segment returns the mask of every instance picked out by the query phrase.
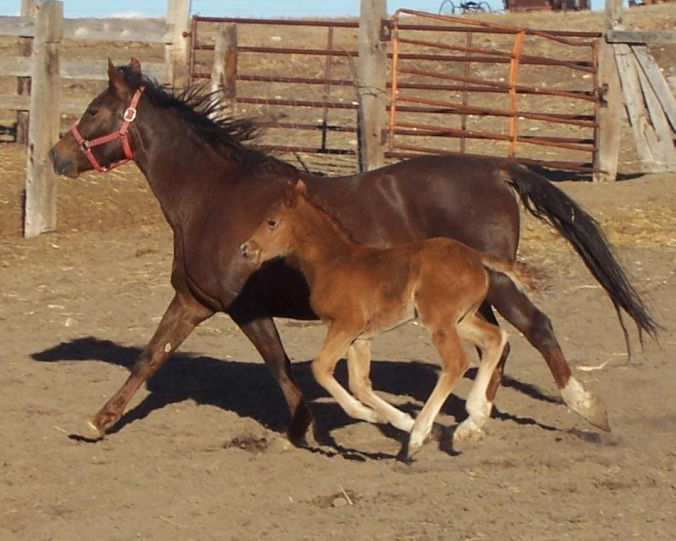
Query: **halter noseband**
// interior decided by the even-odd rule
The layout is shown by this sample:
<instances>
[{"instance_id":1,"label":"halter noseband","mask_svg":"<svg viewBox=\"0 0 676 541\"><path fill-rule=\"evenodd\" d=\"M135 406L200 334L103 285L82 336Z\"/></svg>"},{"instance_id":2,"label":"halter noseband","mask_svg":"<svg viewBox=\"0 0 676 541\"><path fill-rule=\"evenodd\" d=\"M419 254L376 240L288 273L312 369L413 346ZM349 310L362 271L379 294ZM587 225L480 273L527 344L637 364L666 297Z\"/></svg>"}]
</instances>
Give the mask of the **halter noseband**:
<instances>
[{"instance_id":1,"label":"halter noseband","mask_svg":"<svg viewBox=\"0 0 676 541\"><path fill-rule=\"evenodd\" d=\"M128 135L128 130L131 123L135 120L137 113L137 105L146 87L142 86L137 89L123 115L123 121L118 130L109 134L90 140L84 138L77 127L77 123L73 124L70 130L81 149L94 169L99 172L106 172L127 162L134 158L129 142ZM120 138L125 158L106 166L102 166L95 157L91 148L102 145Z\"/></svg>"}]
</instances>

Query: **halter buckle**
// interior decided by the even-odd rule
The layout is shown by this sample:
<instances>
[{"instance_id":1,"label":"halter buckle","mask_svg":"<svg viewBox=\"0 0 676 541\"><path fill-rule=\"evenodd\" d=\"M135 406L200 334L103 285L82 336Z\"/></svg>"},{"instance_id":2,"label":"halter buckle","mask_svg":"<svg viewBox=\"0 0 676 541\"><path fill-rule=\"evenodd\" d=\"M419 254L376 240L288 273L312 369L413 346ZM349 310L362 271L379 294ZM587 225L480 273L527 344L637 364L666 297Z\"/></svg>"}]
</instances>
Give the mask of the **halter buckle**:
<instances>
[{"instance_id":1,"label":"halter buckle","mask_svg":"<svg viewBox=\"0 0 676 541\"><path fill-rule=\"evenodd\" d=\"M123 118L126 122L132 122L136 119L137 112L136 108L131 106L126 109L124 113Z\"/></svg>"}]
</instances>

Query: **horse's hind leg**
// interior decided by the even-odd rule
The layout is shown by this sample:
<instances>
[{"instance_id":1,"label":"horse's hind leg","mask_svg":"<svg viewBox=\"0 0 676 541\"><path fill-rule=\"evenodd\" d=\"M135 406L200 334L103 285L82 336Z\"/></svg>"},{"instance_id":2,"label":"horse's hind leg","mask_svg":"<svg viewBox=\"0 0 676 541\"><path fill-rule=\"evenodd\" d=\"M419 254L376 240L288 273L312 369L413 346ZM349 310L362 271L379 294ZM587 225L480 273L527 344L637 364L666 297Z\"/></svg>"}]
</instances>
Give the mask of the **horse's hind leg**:
<instances>
[{"instance_id":1,"label":"horse's hind leg","mask_svg":"<svg viewBox=\"0 0 676 541\"><path fill-rule=\"evenodd\" d=\"M130 375L127 380L117 392L89 422L91 426L101 438L105 433L122 415L128 403L140 386L153 374L168 357L185 339L199 323L211 316L213 312L201 304L188 294L182 294L177 292L165 313L151 340L133 365Z\"/></svg>"},{"instance_id":2,"label":"horse's hind leg","mask_svg":"<svg viewBox=\"0 0 676 541\"><path fill-rule=\"evenodd\" d=\"M385 417L361 403L346 390L335 378L333 374L335 366L342 355L348 350L356 335L355 333L343 331L331 326L325 339L323 346L311 365L313 375L318 383L333 396L345 412L351 417L374 423L386 422Z\"/></svg>"},{"instance_id":3,"label":"horse's hind leg","mask_svg":"<svg viewBox=\"0 0 676 541\"><path fill-rule=\"evenodd\" d=\"M437 329L432 332L432 340L441 358L441 370L436 384L422 410L416 419L410 434L407 451L403 452L404 456L415 452L420 449L431 431L434 420L449 395L469 366L469 358L463 348L456 328L454 327Z\"/></svg>"},{"instance_id":4,"label":"horse's hind leg","mask_svg":"<svg viewBox=\"0 0 676 541\"><path fill-rule=\"evenodd\" d=\"M348 373L350 389L357 399L374 410L382 414L392 425L401 430L409 432L414 424L414 419L409 415L393 406L378 396L373 391L370 376L370 365L371 357L369 340L358 340L348 349Z\"/></svg>"},{"instance_id":5,"label":"horse's hind leg","mask_svg":"<svg viewBox=\"0 0 676 541\"><path fill-rule=\"evenodd\" d=\"M483 436L483 427L490 416L493 400L488 398L489 385L499 363L507 340L507 334L496 326L483 320L472 314L463 319L458 328L461 337L470 341L482 350L482 356L477 375L466 402L466 408L469 415L456 429L453 436L456 441L479 437Z\"/></svg>"},{"instance_id":6,"label":"horse's hind leg","mask_svg":"<svg viewBox=\"0 0 676 541\"><path fill-rule=\"evenodd\" d=\"M491 283L487 300L512 324L523 333L532 345L538 349L545 359L566 404L574 411L582 416L590 423L606 431L610 430L608 422L606 407L600 399L587 390L574 378L554 334L550 319L535 307L525 294L517 289L507 277L490 271ZM491 402L495 394L493 389L493 396L488 396Z\"/></svg>"}]
</instances>

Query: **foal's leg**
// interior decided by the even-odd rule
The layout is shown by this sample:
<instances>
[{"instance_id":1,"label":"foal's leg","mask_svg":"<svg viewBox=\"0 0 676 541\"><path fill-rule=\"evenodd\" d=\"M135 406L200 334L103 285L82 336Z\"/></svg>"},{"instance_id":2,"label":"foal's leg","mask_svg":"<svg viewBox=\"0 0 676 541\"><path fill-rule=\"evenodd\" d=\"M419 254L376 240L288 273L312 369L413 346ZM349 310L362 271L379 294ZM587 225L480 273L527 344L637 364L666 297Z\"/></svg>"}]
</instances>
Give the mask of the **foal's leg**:
<instances>
[{"instance_id":1,"label":"foal's leg","mask_svg":"<svg viewBox=\"0 0 676 541\"><path fill-rule=\"evenodd\" d=\"M455 441L460 441L472 438L477 438L483 436L483 427L488 419L492 408L493 401L488 399L489 384L498 364L501 360L502 353L507 340L507 335L504 331L474 315L470 315L463 319L458 328L461 337L470 341L482 350L482 356L477 375L466 402L466 408L469 415L456 429L453 435Z\"/></svg>"},{"instance_id":2,"label":"foal's leg","mask_svg":"<svg viewBox=\"0 0 676 541\"><path fill-rule=\"evenodd\" d=\"M411 454L419 450L430 433L435 419L439 411L457 383L469 366L469 358L463 348L456 327L440 329L432 332L432 340L441 358L441 371L437 382L422 410L416 419L410 435L407 452Z\"/></svg>"},{"instance_id":3,"label":"foal's leg","mask_svg":"<svg viewBox=\"0 0 676 541\"><path fill-rule=\"evenodd\" d=\"M409 432L414 424L413 418L390 404L375 394L372 389L372 383L369 376L371 359L370 350L370 340L356 340L348 350L348 365L349 387L358 400L382 414L392 425L401 430Z\"/></svg>"},{"instance_id":4,"label":"foal's leg","mask_svg":"<svg viewBox=\"0 0 676 541\"><path fill-rule=\"evenodd\" d=\"M177 292L174 297L149 343L136 361L127 380L117 392L88 423L102 438L108 428L112 426L122 415L128 403L140 386L153 374L168 357L185 339L197 325L212 315L213 311L205 307L187 293L181 293Z\"/></svg>"},{"instance_id":5,"label":"foal's leg","mask_svg":"<svg viewBox=\"0 0 676 541\"><path fill-rule=\"evenodd\" d=\"M592 424L606 431L610 431L605 404L599 398L588 391L574 378L554 334L550 319L535 307L525 294L518 290L508 278L495 272L490 272L491 282L488 299L508 321L523 333L532 345L538 349L545 359L564 400L569 407ZM492 401L497 387L497 381L490 384L493 394L487 398ZM494 380L500 375L495 373Z\"/></svg>"},{"instance_id":6,"label":"foal's leg","mask_svg":"<svg viewBox=\"0 0 676 541\"><path fill-rule=\"evenodd\" d=\"M333 374L336 363L351 345L355 337L355 333L339 330L332 326L329 330L319 354L312 362L311 366L313 375L318 383L333 396L345 412L351 417L374 423L380 423L388 421L377 412L365 406L350 394L335 378Z\"/></svg>"}]
</instances>

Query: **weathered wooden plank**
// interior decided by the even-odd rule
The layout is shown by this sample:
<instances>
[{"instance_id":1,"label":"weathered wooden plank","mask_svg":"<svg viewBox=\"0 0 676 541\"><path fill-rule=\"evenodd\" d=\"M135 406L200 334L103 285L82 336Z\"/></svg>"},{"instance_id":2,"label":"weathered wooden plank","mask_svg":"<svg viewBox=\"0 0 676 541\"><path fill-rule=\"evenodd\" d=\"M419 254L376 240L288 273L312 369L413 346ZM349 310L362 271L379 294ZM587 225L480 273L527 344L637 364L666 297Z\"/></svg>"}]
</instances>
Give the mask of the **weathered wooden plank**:
<instances>
[{"instance_id":1,"label":"weathered wooden plank","mask_svg":"<svg viewBox=\"0 0 676 541\"><path fill-rule=\"evenodd\" d=\"M237 26L231 23L229 24L219 24L216 31L215 42L214 57L211 76L211 92L222 91L224 97L229 100L230 113L235 114L237 61Z\"/></svg>"},{"instance_id":2,"label":"weathered wooden plank","mask_svg":"<svg viewBox=\"0 0 676 541\"><path fill-rule=\"evenodd\" d=\"M26 111L30 110L31 99L30 96L6 95L0 95L0 110L17 110ZM60 114L79 115L84 111L92 98L67 98L61 97L59 109Z\"/></svg>"},{"instance_id":3,"label":"weathered wooden plank","mask_svg":"<svg viewBox=\"0 0 676 541\"><path fill-rule=\"evenodd\" d=\"M387 43L380 39L382 21L387 18L386 0L361 0L360 17L358 37L359 45L358 79L360 114L360 146L359 153L361 170L368 170L382 166L384 162L384 146L383 135L386 124L386 106L387 98L386 83L388 62L387 57Z\"/></svg>"},{"instance_id":4,"label":"weathered wooden plank","mask_svg":"<svg viewBox=\"0 0 676 541\"><path fill-rule=\"evenodd\" d=\"M163 19L154 19L148 18L140 19L118 18L98 19L92 18L64 19L64 39L111 41L129 41L153 43L171 43L173 28Z\"/></svg>"},{"instance_id":5,"label":"weathered wooden plank","mask_svg":"<svg viewBox=\"0 0 676 541\"><path fill-rule=\"evenodd\" d=\"M25 111L17 111L16 140L18 144L24 145L28 143L29 113ZM38 3L37 0L22 0L20 13L21 17L34 19L37 14ZM32 53L32 46L33 38L28 38L24 37L18 39L18 52L21 57L30 57ZM31 81L30 77L26 76L17 78L17 94L22 95L30 95L31 89Z\"/></svg>"},{"instance_id":6,"label":"weathered wooden plank","mask_svg":"<svg viewBox=\"0 0 676 541\"><path fill-rule=\"evenodd\" d=\"M642 70L645 74L660 103L673 130L676 132L676 101L666 80L654 58L648 51L645 46L634 46L632 48Z\"/></svg>"},{"instance_id":7,"label":"weathered wooden plank","mask_svg":"<svg viewBox=\"0 0 676 541\"><path fill-rule=\"evenodd\" d=\"M91 61L60 61L60 75L62 79L79 79L107 81L107 60L95 60ZM0 57L0 73L4 76L31 77L31 59L22 57ZM155 62L147 62L142 65L143 73L155 79L162 83L168 83L168 72L166 64ZM128 63L129 58L112 60L119 65Z\"/></svg>"},{"instance_id":8,"label":"weathered wooden plank","mask_svg":"<svg viewBox=\"0 0 676 541\"><path fill-rule=\"evenodd\" d=\"M56 229L56 179L49 157L50 146L58 139L60 123L59 106L60 90L59 67L59 46L62 34L63 4L59 2L46 2L41 5L36 18L36 29L32 57L32 89L30 105L31 119L29 128L27 153L26 190L24 230L24 236L31 237Z\"/></svg>"},{"instance_id":9,"label":"weathered wooden plank","mask_svg":"<svg viewBox=\"0 0 676 541\"><path fill-rule=\"evenodd\" d=\"M598 82L600 88L606 90L598 110L598 127L596 135L596 140L598 148L595 157L593 180L602 182L615 181L617 176L618 161L620 146L620 128L622 103L620 83L612 45L600 39L598 54L599 61Z\"/></svg>"},{"instance_id":10,"label":"weathered wooden plank","mask_svg":"<svg viewBox=\"0 0 676 541\"><path fill-rule=\"evenodd\" d=\"M10 37L33 37L35 33L35 23L33 19L28 17L4 16L0 16L0 35Z\"/></svg>"},{"instance_id":11,"label":"weathered wooden plank","mask_svg":"<svg viewBox=\"0 0 676 541\"><path fill-rule=\"evenodd\" d=\"M664 164L667 169L671 170L676 169L676 154L671 133L670 127L660 103L644 72L639 68L637 71L646 106L649 114L651 124L655 132L656 138L656 146L652 150L657 161Z\"/></svg>"},{"instance_id":12,"label":"weathered wooden plank","mask_svg":"<svg viewBox=\"0 0 676 541\"><path fill-rule=\"evenodd\" d=\"M136 19L124 18L111 18L105 19L87 18L63 19L63 39L80 39L106 41L131 41L151 43L171 43L174 28L163 19L149 18ZM0 16L0 35L12 37L33 37L35 33L35 23L31 18L23 17Z\"/></svg>"},{"instance_id":13,"label":"weathered wooden plank","mask_svg":"<svg viewBox=\"0 0 676 541\"><path fill-rule=\"evenodd\" d=\"M609 43L640 44L654 44L658 43L663 44L676 43L676 32L667 30L641 31L611 30L606 33L606 38Z\"/></svg>"},{"instance_id":14,"label":"weathered wooden plank","mask_svg":"<svg viewBox=\"0 0 676 541\"><path fill-rule=\"evenodd\" d=\"M656 172L665 171L667 168L657 152L658 144L657 136L650 121L648 112L645 106L638 73L639 69L635 58L628 45L620 44L615 44L614 49L629 121L633 131L636 149L644 172Z\"/></svg>"},{"instance_id":15,"label":"weathered wooden plank","mask_svg":"<svg viewBox=\"0 0 676 541\"><path fill-rule=\"evenodd\" d=\"M169 37L166 42L165 51L165 60L170 67L169 72L170 80L173 87L181 87L186 84L188 77L188 68L187 64L188 60L189 40L188 40L190 20L190 0L167 0L167 22L170 27Z\"/></svg>"}]
</instances>

